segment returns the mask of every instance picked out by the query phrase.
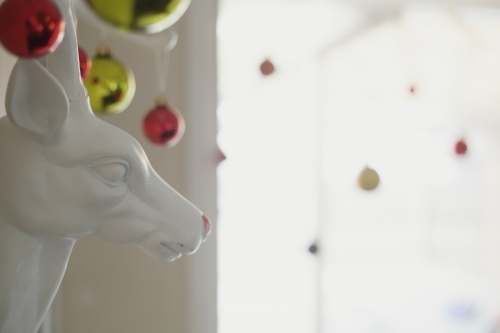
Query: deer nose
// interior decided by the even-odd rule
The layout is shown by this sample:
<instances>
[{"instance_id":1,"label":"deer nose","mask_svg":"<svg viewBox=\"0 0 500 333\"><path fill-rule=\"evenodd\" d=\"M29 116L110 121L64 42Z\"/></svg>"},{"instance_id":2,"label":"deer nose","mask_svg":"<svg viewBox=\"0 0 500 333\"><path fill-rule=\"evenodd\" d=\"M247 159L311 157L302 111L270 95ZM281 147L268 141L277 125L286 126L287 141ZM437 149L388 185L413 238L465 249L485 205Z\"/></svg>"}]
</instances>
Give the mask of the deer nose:
<instances>
[{"instance_id":1,"label":"deer nose","mask_svg":"<svg viewBox=\"0 0 500 333\"><path fill-rule=\"evenodd\" d=\"M210 233L211 233L212 225L209 219L206 215L202 215L203 224L204 228L203 235L203 241L205 241Z\"/></svg>"}]
</instances>

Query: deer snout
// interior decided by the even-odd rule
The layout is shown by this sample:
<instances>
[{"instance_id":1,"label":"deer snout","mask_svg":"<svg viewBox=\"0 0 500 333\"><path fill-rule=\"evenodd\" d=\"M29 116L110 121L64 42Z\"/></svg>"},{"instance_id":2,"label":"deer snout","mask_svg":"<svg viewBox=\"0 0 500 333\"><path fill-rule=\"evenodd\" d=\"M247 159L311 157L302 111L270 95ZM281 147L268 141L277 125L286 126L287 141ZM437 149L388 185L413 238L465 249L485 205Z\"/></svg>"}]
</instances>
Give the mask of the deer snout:
<instances>
[{"instance_id":1,"label":"deer snout","mask_svg":"<svg viewBox=\"0 0 500 333\"><path fill-rule=\"evenodd\" d=\"M212 224L210 220L206 215L202 214L201 217L201 222L200 220L202 226L201 231L201 240L200 237L200 233L198 233L196 245L195 243L194 245L192 240L186 243L178 243L173 246L174 249L179 252L185 254L189 254L187 255L193 254L197 250L200 245L200 241L205 242L212 230Z\"/></svg>"},{"instance_id":2,"label":"deer snout","mask_svg":"<svg viewBox=\"0 0 500 333\"><path fill-rule=\"evenodd\" d=\"M189 255L194 253L198 249L202 242L206 240L212 229L212 225L208 217L202 213L199 209L187 200L166 183L152 170L147 186L141 187L135 189L135 196L139 198L141 202L149 206L148 210L151 214L149 215L153 225L153 233L145 235L147 239L140 244L149 254L166 261L171 261L176 259L183 255Z\"/></svg>"}]
</instances>

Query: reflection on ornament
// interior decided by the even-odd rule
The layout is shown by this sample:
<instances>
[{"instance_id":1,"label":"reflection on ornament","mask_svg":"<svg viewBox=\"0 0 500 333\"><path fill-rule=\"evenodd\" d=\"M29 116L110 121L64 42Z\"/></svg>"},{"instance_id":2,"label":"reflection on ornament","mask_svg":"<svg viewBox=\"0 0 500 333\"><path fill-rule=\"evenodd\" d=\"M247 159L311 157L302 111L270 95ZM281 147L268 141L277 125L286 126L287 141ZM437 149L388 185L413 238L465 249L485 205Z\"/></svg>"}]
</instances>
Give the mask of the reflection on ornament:
<instances>
[{"instance_id":1,"label":"reflection on ornament","mask_svg":"<svg viewBox=\"0 0 500 333\"><path fill-rule=\"evenodd\" d=\"M96 0L86 0L94 12L103 20L119 29L127 31L134 30L149 33L154 33L162 31L173 25L182 16L189 6L191 0Z\"/></svg>"},{"instance_id":2,"label":"reflection on ornament","mask_svg":"<svg viewBox=\"0 0 500 333\"><path fill-rule=\"evenodd\" d=\"M374 170L368 167L365 167L361 172L358 177L357 181L360 188L366 191L371 191L377 188L380 182L380 179L378 173Z\"/></svg>"},{"instance_id":3,"label":"reflection on ornament","mask_svg":"<svg viewBox=\"0 0 500 333\"><path fill-rule=\"evenodd\" d=\"M65 24L62 16L56 4L49 0L6 0L0 7L0 41L8 51L20 57L29 58L40 57L54 51L63 39Z\"/></svg>"},{"instance_id":4,"label":"reflection on ornament","mask_svg":"<svg viewBox=\"0 0 500 333\"><path fill-rule=\"evenodd\" d=\"M179 111L169 106L167 102L161 98L156 101L156 107L147 114L144 120L143 127L145 134L151 142L162 146L171 147L177 144L181 139L184 133L185 127L185 123L183 118Z\"/></svg>"},{"instance_id":5,"label":"reflection on ornament","mask_svg":"<svg viewBox=\"0 0 500 333\"><path fill-rule=\"evenodd\" d=\"M455 144L455 148L454 149L456 154L459 155L465 155L467 151L467 147L468 148L464 140L460 140Z\"/></svg>"},{"instance_id":6,"label":"reflection on ornament","mask_svg":"<svg viewBox=\"0 0 500 333\"><path fill-rule=\"evenodd\" d=\"M81 78L84 80L89 76L92 66L92 62L91 58L88 57L86 53L83 49L79 47L78 50L79 61Z\"/></svg>"},{"instance_id":7,"label":"reflection on ornament","mask_svg":"<svg viewBox=\"0 0 500 333\"><path fill-rule=\"evenodd\" d=\"M91 106L94 113L112 114L122 112L128 107L134 96L135 92L135 80L132 72L119 62L112 57L109 49L104 48L97 51L96 55L92 61L92 67L89 75L84 83L88 91Z\"/></svg>"},{"instance_id":8,"label":"reflection on ornament","mask_svg":"<svg viewBox=\"0 0 500 333\"><path fill-rule=\"evenodd\" d=\"M261 65L260 68L261 72L264 76L268 76L274 73L275 69L275 67L273 63L269 60L265 60Z\"/></svg>"}]
</instances>

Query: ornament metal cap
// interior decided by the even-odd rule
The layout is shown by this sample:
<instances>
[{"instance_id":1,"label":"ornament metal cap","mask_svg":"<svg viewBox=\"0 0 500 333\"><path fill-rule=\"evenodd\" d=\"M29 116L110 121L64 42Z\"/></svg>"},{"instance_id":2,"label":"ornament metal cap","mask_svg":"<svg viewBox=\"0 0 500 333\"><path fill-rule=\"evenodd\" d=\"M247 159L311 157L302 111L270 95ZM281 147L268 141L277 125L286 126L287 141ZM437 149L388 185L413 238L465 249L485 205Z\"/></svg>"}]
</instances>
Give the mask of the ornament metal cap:
<instances>
[{"instance_id":1,"label":"ornament metal cap","mask_svg":"<svg viewBox=\"0 0 500 333\"><path fill-rule=\"evenodd\" d=\"M155 99L155 106L158 107L167 107L168 105L168 101L167 99L163 97L160 97Z\"/></svg>"},{"instance_id":2,"label":"ornament metal cap","mask_svg":"<svg viewBox=\"0 0 500 333\"><path fill-rule=\"evenodd\" d=\"M99 46L98 48L97 46L95 53L95 57L106 58L110 58L112 57L112 53L111 49L107 46Z\"/></svg>"}]
</instances>

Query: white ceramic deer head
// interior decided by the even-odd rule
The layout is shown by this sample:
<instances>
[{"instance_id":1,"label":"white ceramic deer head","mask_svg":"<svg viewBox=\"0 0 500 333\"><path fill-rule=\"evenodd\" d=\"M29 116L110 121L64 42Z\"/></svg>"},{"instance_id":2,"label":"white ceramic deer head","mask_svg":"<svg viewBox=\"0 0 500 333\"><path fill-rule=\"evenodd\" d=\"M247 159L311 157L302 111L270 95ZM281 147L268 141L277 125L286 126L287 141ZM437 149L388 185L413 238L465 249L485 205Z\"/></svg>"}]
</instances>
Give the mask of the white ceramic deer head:
<instances>
[{"instance_id":1,"label":"white ceramic deer head","mask_svg":"<svg viewBox=\"0 0 500 333\"><path fill-rule=\"evenodd\" d=\"M65 38L55 53L47 58L47 69L35 60L19 60L12 73L7 93L6 107L8 116L0 119L0 333L35 333L43 320L63 277L72 248L77 239L86 235L94 235L106 241L137 244L152 256L165 261L172 261L184 254L194 253L210 231L210 223L202 212L177 193L156 174L138 142L125 132L102 121L93 115L79 74L76 33L69 0L57 0L67 22Z\"/></svg>"}]
</instances>

